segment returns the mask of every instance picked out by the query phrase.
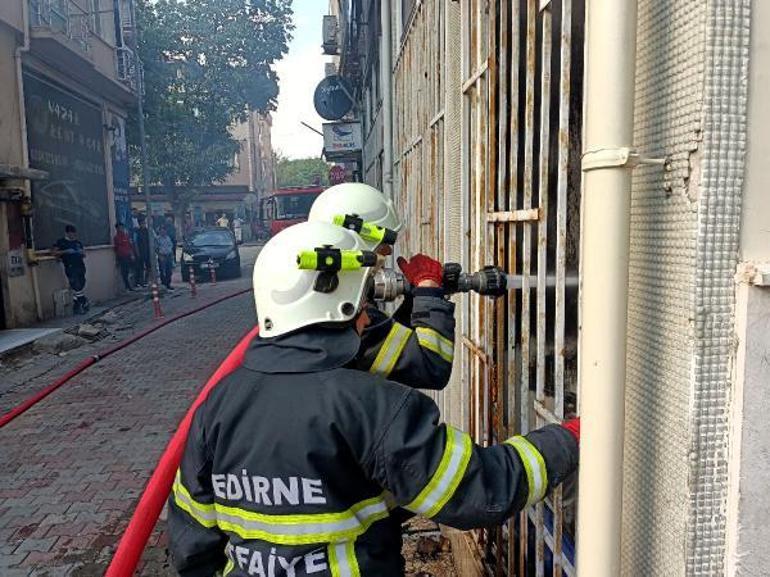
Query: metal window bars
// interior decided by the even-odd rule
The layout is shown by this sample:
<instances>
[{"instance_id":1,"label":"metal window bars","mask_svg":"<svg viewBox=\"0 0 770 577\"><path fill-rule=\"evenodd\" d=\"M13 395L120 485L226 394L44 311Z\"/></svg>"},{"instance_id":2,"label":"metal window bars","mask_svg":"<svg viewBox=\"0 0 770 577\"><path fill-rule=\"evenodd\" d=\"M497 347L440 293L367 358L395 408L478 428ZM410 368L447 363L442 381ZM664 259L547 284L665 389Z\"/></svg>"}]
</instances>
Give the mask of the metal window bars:
<instances>
[{"instance_id":1,"label":"metal window bars","mask_svg":"<svg viewBox=\"0 0 770 577\"><path fill-rule=\"evenodd\" d=\"M522 277L521 289L510 292L507 301L492 302L473 295L466 297L463 324L463 376L471 390L469 429L480 443L500 442L510 435L560 421L576 407L577 295L567 277L577 276L582 76L582 25L583 5L581 0L464 0L462 5L464 28L463 66L465 177L465 262L472 270L493 262ZM514 575L574 575L574 496L569 488L557 488L547 500L512 520L502 530L478 532L478 541L492 573Z\"/></svg>"},{"instance_id":2,"label":"metal window bars","mask_svg":"<svg viewBox=\"0 0 770 577\"><path fill-rule=\"evenodd\" d=\"M521 287L496 302L471 293L462 297L458 307L459 352L455 369L462 381L460 395L436 394L442 413L460 421L479 444L492 444L548 423L558 422L577 407L577 286L579 222L584 0L462 0L460 5L442 0L421 0L411 16L394 66L397 196L405 222L399 248L409 254L420 250L444 257L448 213L460 208L463 266L468 271L493 263L522 278ZM490 574L527 577L574 575L574 485L555 490L547 499L500 528L475 532L477 547ZM445 113L456 93L461 91L460 146L454 149L445 124ZM447 166L460 165L461 194L444 189ZM447 60L461 57L461 82L448 85ZM459 10L460 42L446 34L450 10Z\"/></svg>"},{"instance_id":3,"label":"metal window bars","mask_svg":"<svg viewBox=\"0 0 770 577\"><path fill-rule=\"evenodd\" d=\"M89 52L91 47L91 30L92 20L90 12L80 6L73 0L29 0L30 19L32 28L46 29L63 35L68 39L76 44L85 52Z\"/></svg>"}]
</instances>

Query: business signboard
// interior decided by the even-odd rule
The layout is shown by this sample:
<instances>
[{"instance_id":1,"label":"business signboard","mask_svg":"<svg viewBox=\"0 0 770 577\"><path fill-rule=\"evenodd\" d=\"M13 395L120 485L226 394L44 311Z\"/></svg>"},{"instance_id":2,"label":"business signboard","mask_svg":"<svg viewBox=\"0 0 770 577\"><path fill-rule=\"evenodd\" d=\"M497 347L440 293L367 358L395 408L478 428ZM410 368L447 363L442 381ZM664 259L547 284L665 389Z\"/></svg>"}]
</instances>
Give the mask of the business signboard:
<instances>
[{"instance_id":1,"label":"business signboard","mask_svg":"<svg viewBox=\"0 0 770 577\"><path fill-rule=\"evenodd\" d=\"M77 226L81 241L86 245L108 244L110 240L108 198L103 141L104 130L101 109L41 77L24 72L24 94L30 167L46 171L49 178L32 183L36 248L49 248L63 235L65 225L70 224Z\"/></svg>"},{"instance_id":2,"label":"business signboard","mask_svg":"<svg viewBox=\"0 0 770 577\"><path fill-rule=\"evenodd\" d=\"M323 124L324 144L324 154L327 160L331 161L340 160L356 160L362 149L362 132L360 122L338 122Z\"/></svg>"}]
</instances>

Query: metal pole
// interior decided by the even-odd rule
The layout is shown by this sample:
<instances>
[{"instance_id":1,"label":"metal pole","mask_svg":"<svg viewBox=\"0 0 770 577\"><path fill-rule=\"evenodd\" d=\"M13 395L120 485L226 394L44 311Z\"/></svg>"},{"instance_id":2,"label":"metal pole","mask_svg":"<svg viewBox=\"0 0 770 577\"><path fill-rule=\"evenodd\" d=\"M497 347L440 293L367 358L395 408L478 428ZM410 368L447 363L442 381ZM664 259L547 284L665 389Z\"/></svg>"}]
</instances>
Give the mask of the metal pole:
<instances>
[{"instance_id":1,"label":"metal pole","mask_svg":"<svg viewBox=\"0 0 770 577\"><path fill-rule=\"evenodd\" d=\"M136 64L137 84L137 109L140 152L142 188L144 193L146 208L146 220L148 231L148 236L150 267L150 281L154 284L157 280L157 256L155 252L155 244L150 191L148 169L148 157L144 119L144 107L143 103L144 93L143 66L138 54L138 34L136 22L136 10L134 0L130 0L131 22L133 29L132 40L132 48Z\"/></svg>"}]
</instances>

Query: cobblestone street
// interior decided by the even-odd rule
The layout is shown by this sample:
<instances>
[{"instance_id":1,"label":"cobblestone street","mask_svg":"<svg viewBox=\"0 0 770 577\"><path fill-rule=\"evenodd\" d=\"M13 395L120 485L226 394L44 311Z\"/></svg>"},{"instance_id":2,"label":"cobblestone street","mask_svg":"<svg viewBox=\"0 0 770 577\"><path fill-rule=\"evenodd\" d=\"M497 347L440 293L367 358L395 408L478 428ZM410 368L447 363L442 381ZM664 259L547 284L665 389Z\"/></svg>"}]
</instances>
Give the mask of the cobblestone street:
<instances>
[{"instance_id":1,"label":"cobblestone street","mask_svg":"<svg viewBox=\"0 0 770 577\"><path fill-rule=\"evenodd\" d=\"M255 322L252 295L248 293L222 302L164 327L86 370L0 430L0 575L6 576L101 576L161 452L196 393L229 350ZM3 368L2 412L36 392L84 358L152 324L152 305L142 299L112 309L113 322L108 338L84 345L63 357L30 351L27 357ZM185 289L162 301L166 316L186 311L251 285L250 270L240 280L201 286L198 299L192 299ZM144 568L144 575L160 575L165 558L162 542L162 524L152 539L146 556L155 562Z\"/></svg>"}]
</instances>

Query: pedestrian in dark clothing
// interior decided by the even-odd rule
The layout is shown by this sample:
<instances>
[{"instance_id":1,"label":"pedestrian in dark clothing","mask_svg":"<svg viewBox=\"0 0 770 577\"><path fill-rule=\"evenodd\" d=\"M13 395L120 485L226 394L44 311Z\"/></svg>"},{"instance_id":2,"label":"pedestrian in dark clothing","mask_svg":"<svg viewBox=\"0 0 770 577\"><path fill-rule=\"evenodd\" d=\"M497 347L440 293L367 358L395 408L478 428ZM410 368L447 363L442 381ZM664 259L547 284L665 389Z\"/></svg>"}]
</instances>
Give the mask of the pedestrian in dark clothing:
<instances>
[{"instance_id":1,"label":"pedestrian in dark clothing","mask_svg":"<svg viewBox=\"0 0 770 577\"><path fill-rule=\"evenodd\" d=\"M161 283L169 290L174 290L171 286L171 281L173 266L173 244L165 226L161 226L159 232L156 249L158 257L158 263L160 271Z\"/></svg>"},{"instance_id":2,"label":"pedestrian in dark clothing","mask_svg":"<svg viewBox=\"0 0 770 577\"><path fill-rule=\"evenodd\" d=\"M86 281L85 252L83 244L78 240L76 227L68 224L65 228L65 236L56 241L53 253L61 259L70 288L73 292L73 309L76 314L85 314L91 306L84 292Z\"/></svg>"},{"instance_id":3,"label":"pedestrian in dark clothing","mask_svg":"<svg viewBox=\"0 0 770 577\"><path fill-rule=\"evenodd\" d=\"M150 263L149 232L145 219L140 219L139 223L139 227L136 232L136 244L135 248L136 254L135 269L136 283L146 287L149 273Z\"/></svg>"},{"instance_id":4,"label":"pedestrian in dark clothing","mask_svg":"<svg viewBox=\"0 0 770 577\"><path fill-rule=\"evenodd\" d=\"M171 240L173 248L172 253L172 263L176 265L176 256L177 242L176 229L172 218L167 216L166 223L166 228L168 235Z\"/></svg>"},{"instance_id":5,"label":"pedestrian in dark clothing","mask_svg":"<svg viewBox=\"0 0 770 577\"><path fill-rule=\"evenodd\" d=\"M117 261L120 269L122 280L127 291L133 291L129 278L129 273L132 265L135 259L134 247L126 230L121 222L116 225L116 233L114 237L114 245Z\"/></svg>"}]
</instances>

